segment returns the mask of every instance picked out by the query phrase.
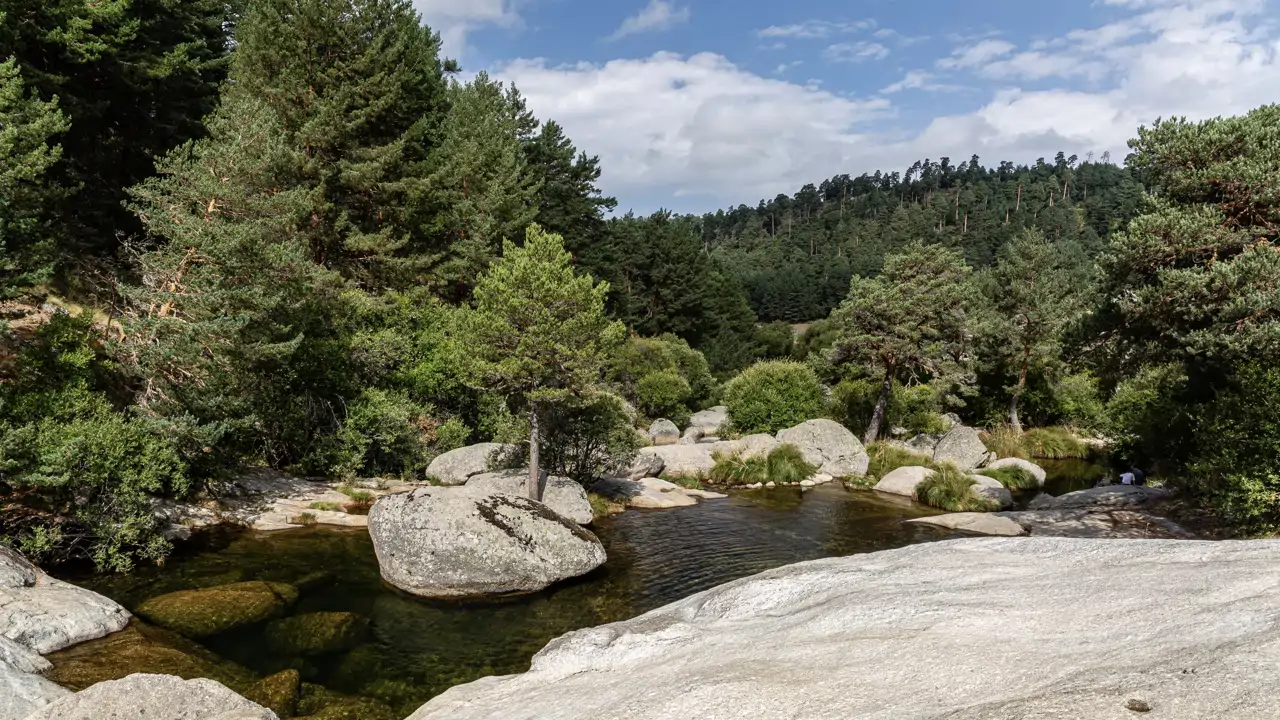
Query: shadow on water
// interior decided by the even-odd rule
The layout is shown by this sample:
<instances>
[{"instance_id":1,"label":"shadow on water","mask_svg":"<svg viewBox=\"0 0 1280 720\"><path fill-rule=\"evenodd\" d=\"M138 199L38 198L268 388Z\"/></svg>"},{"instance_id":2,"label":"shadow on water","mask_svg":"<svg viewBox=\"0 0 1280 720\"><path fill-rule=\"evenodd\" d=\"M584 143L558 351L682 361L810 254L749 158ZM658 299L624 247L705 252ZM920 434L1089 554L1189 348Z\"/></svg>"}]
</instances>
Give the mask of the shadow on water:
<instances>
[{"instance_id":1,"label":"shadow on water","mask_svg":"<svg viewBox=\"0 0 1280 720\"><path fill-rule=\"evenodd\" d=\"M371 542L366 531L312 528L268 534L220 530L208 533L170 558L164 568L150 568L128 575L68 577L130 607L167 592L251 580L297 582L304 591L293 612L341 611L357 613L372 620L370 640L350 651L302 658L275 654L263 644L261 627L224 634L205 642L216 653L264 674L293 667L306 679L343 693L377 698L405 715L446 688L488 675L523 672L533 655L551 639L572 630L626 619L722 583L793 562L880 550L951 537L932 528L902 523L906 519L931 514L927 508L868 492L851 492L829 485L804 492L794 487L750 492L680 510L632 511L600 521L594 529L608 549L609 562L592 574L541 593L485 603L430 603L395 591L381 582Z\"/></svg>"}]
</instances>

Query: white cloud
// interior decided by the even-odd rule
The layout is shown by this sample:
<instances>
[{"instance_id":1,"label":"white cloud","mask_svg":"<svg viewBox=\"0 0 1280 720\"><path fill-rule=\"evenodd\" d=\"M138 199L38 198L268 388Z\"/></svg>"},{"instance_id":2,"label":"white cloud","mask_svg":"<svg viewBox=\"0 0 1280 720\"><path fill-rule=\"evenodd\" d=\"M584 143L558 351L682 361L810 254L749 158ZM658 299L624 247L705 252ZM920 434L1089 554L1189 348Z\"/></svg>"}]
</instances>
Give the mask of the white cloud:
<instances>
[{"instance_id":1,"label":"white cloud","mask_svg":"<svg viewBox=\"0 0 1280 720\"><path fill-rule=\"evenodd\" d=\"M965 68L979 66L1005 55L1016 49L1015 45L1006 41L994 39L985 39L973 44L959 48L951 57L940 60L938 66L944 68Z\"/></svg>"},{"instance_id":2,"label":"white cloud","mask_svg":"<svg viewBox=\"0 0 1280 720\"><path fill-rule=\"evenodd\" d=\"M962 89L959 85L937 82L935 74L922 70L911 70L906 73L902 79L881 89L880 94L884 95L893 94L909 90L919 90L932 92L943 91L953 91Z\"/></svg>"},{"instance_id":3,"label":"white cloud","mask_svg":"<svg viewBox=\"0 0 1280 720\"><path fill-rule=\"evenodd\" d=\"M867 60L878 60L886 57L891 53L887 47L879 43L863 41L833 44L825 50L824 55L831 62L861 62Z\"/></svg>"},{"instance_id":4,"label":"white cloud","mask_svg":"<svg viewBox=\"0 0 1280 720\"><path fill-rule=\"evenodd\" d=\"M421 15L426 24L441 35L444 54L457 58L465 55L467 32L484 25L496 25L509 28L520 23L516 5L521 0L413 0L413 6Z\"/></svg>"},{"instance_id":5,"label":"white cloud","mask_svg":"<svg viewBox=\"0 0 1280 720\"><path fill-rule=\"evenodd\" d=\"M614 40L631 35L646 32L665 30L689 21L691 14L690 7L679 7L669 0L650 0L649 4L633 16L626 18L620 26L609 38Z\"/></svg>"},{"instance_id":6,"label":"white cloud","mask_svg":"<svg viewBox=\"0 0 1280 720\"><path fill-rule=\"evenodd\" d=\"M1109 152L1121 160L1137 127L1161 117L1184 116L1194 119L1242 113L1263 103L1280 101L1280 33L1261 0L1106 0L1122 17L1106 24L1063 32L1032 49L987 45L988 63L962 65L977 40L966 40L954 67L907 70L903 79L881 90L884 94L967 82L968 98L991 78L1001 83L981 102L921 121L899 113L888 97L850 98L822 88L756 75L716 55L681 56L670 54L598 64L553 66L541 61L517 61L499 69L497 75L516 82L539 117L558 119L582 151L602 156L604 190L619 195L624 207L651 210L662 204L698 211L772 196L836 174L902 169L924 157L980 155L986 162L1029 162L1061 151L1078 154ZM1108 70L1100 75L1091 69L1101 64Z\"/></svg>"},{"instance_id":7,"label":"white cloud","mask_svg":"<svg viewBox=\"0 0 1280 720\"><path fill-rule=\"evenodd\" d=\"M873 28L877 25L872 19L849 22L836 22L820 20L811 20L796 24L777 26L771 26L757 31L757 36L761 38L816 39L828 38L836 35L849 34Z\"/></svg>"}]
</instances>

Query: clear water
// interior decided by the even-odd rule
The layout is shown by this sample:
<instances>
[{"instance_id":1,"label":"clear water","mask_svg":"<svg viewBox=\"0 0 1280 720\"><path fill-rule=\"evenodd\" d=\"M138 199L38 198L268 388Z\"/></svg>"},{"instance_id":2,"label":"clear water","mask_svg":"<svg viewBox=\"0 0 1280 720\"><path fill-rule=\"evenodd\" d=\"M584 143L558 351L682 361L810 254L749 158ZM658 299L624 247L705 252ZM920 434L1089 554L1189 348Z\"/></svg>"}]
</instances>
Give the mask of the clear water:
<instances>
[{"instance_id":1,"label":"clear water","mask_svg":"<svg viewBox=\"0 0 1280 720\"><path fill-rule=\"evenodd\" d=\"M373 621L370 641L353 650L315 659L273 656L261 642L258 628L230 633L204 642L212 651L264 674L291 667L301 670L304 679L343 693L376 698L405 715L448 687L489 675L526 671L531 657L551 639L571 630L625 619L734 579L797 561L881 550L953 536L935 529L903 523L906 519L932 514L928 508L868 492L852 492L830 485L802 493L796 488L752 492L683 509L629 512L599 522L594 529L608 549L608 563L592 574L541 593L494 603L434 603L406 596L381 582L370 539L365 531L312 528L274 533L214 532L170 558L163 568L148 568L128 575L69 577L130 607L152 597L173 591L250 580L295 582L319 572L327 573L327 581L303 593L294 612L343 611L361 614Z\"/></svg>"}]
</instances>

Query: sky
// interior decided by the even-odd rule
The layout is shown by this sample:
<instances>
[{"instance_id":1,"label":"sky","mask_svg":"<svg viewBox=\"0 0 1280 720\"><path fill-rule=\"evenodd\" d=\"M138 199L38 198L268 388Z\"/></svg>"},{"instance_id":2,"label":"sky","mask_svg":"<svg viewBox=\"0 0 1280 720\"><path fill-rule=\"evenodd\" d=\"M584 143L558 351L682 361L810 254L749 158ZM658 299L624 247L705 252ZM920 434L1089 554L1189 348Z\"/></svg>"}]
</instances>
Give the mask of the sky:
<instances>
[{"instance_id":1,"label":"sky","mask_svg":"<svg viewBox=\"0 0 1280 720\"><path fill-rule=\"evenodd\" d=\"M809 0L797 3L757 0L412 0L427 24L441 34L446 54L460 60L465 74L482 71L517 86L539 118L559 121L579 149L602 159L601 189L619 199L619 210L705 212L789 193L835 175L904 170L916 160L950 157L955 163L976 154L990 167L1004 160L1026 164L1058 153L1123 161L1137 128L1163 117L1205 118L1242 113L1280 98L1280 0L860 0Z\"/></svg>"}]
</instances>

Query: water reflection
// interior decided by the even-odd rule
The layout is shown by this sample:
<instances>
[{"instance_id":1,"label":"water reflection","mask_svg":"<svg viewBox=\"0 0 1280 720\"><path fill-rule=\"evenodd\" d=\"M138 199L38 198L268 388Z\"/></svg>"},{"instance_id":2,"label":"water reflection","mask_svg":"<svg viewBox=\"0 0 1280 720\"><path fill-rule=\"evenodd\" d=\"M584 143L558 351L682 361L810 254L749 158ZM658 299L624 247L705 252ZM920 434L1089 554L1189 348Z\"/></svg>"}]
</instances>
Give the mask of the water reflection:
<instances>
[{"instance_id":1,"label":"water reflection","mask_svg":"<svg viewBox=\"0 0 1280 720\"><path fill-rule=\"evenodd\" d=\"M152 568L123 576L70 578L132 607L146 599L171 591L248 580L269 580L300 583L305 589L294 612L341 611L358 613L372 620L371 641L350 651L327 656L303 658L274 655L261 643L261 631L254 628L213 638L206 643L213 651L264 674L293 666L308 680L337 691L380 699L404 714L450 686L488 675L525 671L532 655L554 637L574 629L622 620L728 581L792 562L885 549L949 536L934 529L904 524L905 519L931 514L926 508L867 492L849 492L831 485L802 493L798 488L755 491L678 510L628 512L600 522L596 530L608 549L609 562L593 574L542 593L495 603L433 603L406 596L382 584L367 532L312 528L271 534L219 532L207 535L202 546L176 554L163 569Z\"/></svg>"}]
</instances>

